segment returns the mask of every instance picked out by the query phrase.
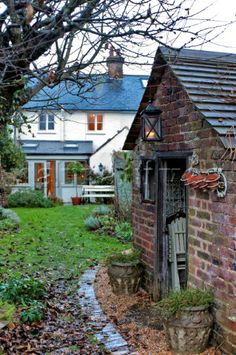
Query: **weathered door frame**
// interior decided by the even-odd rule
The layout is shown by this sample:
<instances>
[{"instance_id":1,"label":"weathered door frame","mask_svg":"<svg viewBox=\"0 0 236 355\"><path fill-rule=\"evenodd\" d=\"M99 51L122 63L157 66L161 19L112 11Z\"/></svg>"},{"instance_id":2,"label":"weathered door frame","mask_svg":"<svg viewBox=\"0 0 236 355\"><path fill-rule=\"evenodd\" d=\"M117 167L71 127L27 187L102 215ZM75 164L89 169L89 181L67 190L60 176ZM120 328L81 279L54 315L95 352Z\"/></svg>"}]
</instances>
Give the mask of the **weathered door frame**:
<instances>
[{"instance_id":1,"label":"weathered door frame","mask_svg":"<svg viewBox=\"0 0 236 355\"><path fill-rule=\"evenodd\" d=\"M163 272L167 269L167 265L164 265L163 256L163 250L165 246L164 236L165 230L165 217L166 217L164 200L166 185L164 184L166 171L162 168L165 162L169 159L186 159L186 167L190 166L189 165L190 157L193 153L189 151L181 151L177 152L156 152L156 179L157 183L156 194L156 214L154 244L154 253L155 257L154 266L154 276L153 295L153 299L157 300L161 298L166 295L168 291ZM186 210L188 207L188 195L186 195ZM187 220L187 226L188 224L188 216L186 216Z\"/></svg>"}]
</instances>

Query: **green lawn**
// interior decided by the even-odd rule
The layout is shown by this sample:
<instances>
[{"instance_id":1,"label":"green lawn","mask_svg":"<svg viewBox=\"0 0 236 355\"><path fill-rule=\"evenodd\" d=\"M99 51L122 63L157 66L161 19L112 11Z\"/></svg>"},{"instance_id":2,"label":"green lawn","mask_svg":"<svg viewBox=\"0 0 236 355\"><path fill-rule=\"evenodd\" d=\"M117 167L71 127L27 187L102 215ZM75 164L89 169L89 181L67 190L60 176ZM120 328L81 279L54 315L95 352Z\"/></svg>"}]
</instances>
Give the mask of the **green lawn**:
<instances>
[{"instance_id":1,"label":"green lawn","mask_svg":"<svg viewBox=\"0 0 236 355\"><path fill-rule=\"evenodd\" d=\"M51 279L76 277L80 275L86 268L116 251L128 248L128 246L122 244L114 238L89 232L84 227L84 220L91 212L95 207L87 204L82 206L63 206L45 209L41 208L16 208L14 209L21 218L20 232L0 236L0 269L1 277L5 277L9 274L16 273L21 273L32 274L39 273L38 276L45 277Z\"/></svg>"}]
</instances>

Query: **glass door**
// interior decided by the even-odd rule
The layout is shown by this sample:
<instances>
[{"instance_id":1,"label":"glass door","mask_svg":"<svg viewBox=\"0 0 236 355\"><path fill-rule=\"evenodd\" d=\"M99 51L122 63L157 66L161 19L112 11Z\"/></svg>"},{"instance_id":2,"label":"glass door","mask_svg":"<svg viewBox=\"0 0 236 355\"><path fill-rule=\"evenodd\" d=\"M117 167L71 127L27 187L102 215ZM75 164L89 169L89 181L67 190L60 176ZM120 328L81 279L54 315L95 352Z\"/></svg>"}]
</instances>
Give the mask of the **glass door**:
<instances>
[{"instance_id":1,"label":"glass door","mask_svg":"<svg viewBox=\"0 0 236 355\"><path fill-rule=\"evenodd\" d=\"M47 180L46 176L47 176L46 162L35 162L34 165L34 186L35 190L41 191L45 195L47 195Z\"/></svg>"}]
</instances>

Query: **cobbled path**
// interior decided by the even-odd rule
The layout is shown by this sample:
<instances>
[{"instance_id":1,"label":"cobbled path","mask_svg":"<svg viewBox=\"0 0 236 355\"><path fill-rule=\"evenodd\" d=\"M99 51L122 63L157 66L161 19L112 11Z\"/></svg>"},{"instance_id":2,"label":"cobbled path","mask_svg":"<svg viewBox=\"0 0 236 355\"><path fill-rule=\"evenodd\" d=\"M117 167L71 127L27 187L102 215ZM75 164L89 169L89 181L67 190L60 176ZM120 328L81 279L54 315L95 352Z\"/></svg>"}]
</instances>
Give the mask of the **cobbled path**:
<instances>
[{"instance_id":1,"label":"cobbled path","mask_svg":"<svg viewBox=\"0 0 236 355\"><path fill-rule=\"evenodd\" d=\"M88 269L83 275L80 280L79 289L79 300L81 308L83 313L88 319L89 324L94 331L95 329L95 335L98 341L103 344L111 353L115 355L132 354L137 354L131 350L127 342L119 333L113 325L107 318L104 314L96 298L94 290L94 283L96 275L97 267L92 269Z\"/></svg>"}]
</instances>

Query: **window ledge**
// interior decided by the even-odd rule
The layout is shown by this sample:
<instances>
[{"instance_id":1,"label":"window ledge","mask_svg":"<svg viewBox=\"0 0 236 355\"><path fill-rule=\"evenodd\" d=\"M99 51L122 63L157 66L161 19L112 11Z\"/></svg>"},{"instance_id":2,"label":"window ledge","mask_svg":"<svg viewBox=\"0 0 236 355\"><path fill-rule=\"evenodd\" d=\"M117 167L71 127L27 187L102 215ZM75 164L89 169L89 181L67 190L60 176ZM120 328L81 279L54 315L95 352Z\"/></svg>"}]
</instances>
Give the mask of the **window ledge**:
<instances>
[{"instance_id":1,"label":"window ledge","mask_svg":"<svg viewBox=\"0 0 236 355\"><path fill-rule=\"evenodd\" d=\"M86 134L89 135L105 135L107 134L103 131L87 131Z\"/></svg>"},{"instance_id":2,"label":"window ledge","mask_svg":"<svg viewBox=\"0 0 236 355\"><path fill-rule=\"evenodd\" d=\"M55 136L56 132L52 131L53 132L49 131L45 131L47 130L43 131L38 131L37 134L54 134Z\"/></svg>"}]
</instances>

